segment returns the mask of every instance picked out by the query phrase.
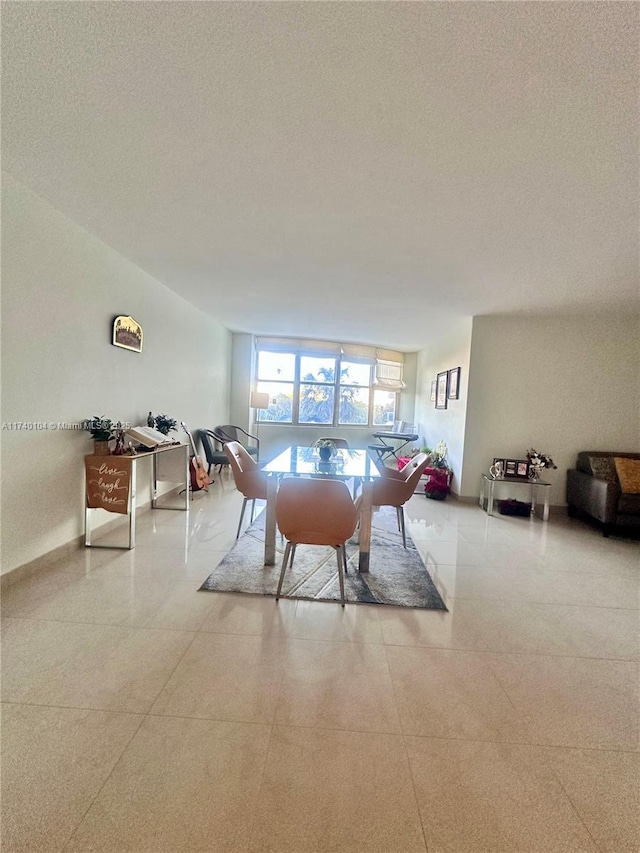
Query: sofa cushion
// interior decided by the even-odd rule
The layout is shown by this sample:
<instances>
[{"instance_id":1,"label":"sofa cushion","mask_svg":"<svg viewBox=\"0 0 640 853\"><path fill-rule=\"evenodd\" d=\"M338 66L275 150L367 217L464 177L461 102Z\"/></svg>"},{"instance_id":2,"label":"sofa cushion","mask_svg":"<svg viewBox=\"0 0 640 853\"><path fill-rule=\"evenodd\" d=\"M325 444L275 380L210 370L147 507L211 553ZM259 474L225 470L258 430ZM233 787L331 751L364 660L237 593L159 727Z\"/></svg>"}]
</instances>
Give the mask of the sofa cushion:
<instances>
[{"instance_id":1,"label":"sofa cushion","mask_svg":"<svg viewBox=\"0 0 640 853\"><path fill-rule=\"evenodd\" d=\"M640 494L621 494L618 501L617 510L618 515L640 516Z\"/></svg>"},{"instance_id":2,"label":"sofa cushion","mask_svg":"<svg viewBox=\"0 0 640 853\"><path fill-rule=\"evenodd\" d=\"M640 460L616 456L614 459L616 469L623 494L640 494Z\"/></svg>"},{"instance_id":3,"label":"sofa cushion","mask_svg":"<svg viewBox=\"0 0 640 853\"><path fill-rule=\"evenodd\" d=\"M613 457L609 456L590 456L589 460L591 471L594 477L604 480L611 483L618 484L618 477Z\"/></svg>"}]
</instances>

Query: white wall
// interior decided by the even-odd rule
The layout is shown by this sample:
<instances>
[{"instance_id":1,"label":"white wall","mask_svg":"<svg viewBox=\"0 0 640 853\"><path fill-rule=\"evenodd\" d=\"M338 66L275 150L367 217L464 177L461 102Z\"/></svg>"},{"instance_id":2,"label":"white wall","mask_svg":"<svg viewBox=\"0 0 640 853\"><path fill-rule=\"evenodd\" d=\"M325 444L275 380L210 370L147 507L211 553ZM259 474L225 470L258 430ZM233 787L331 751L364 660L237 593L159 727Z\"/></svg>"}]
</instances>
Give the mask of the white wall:
<instances>
[{"instance_id":1,"label":"white wall","mask_svg":"<svg viewBox=\"0 0 640 853\"><path fill-rule=\"evenodd\" d=\"M144 423L149 410L184 420L191 429L226 421L229 415L230 333L7 176L3 176L2 422L80 422L96 414L134 423ZM80 536L83 530L83 456L93 451L90 436L86 431L60 430L2 430L2 574ZM111 320L118 314L131 314L144 328L144 351L138 354L111 345Z\"/></svg>"},{"instance_id":2,"label":"white wall","mask_svg":"<svg viewBox=\"0 0 640 853\"><path fill-rule=\"evenodd\" d=\"M415 405L415 416L416 428L421 437L420 444L433 448L442 439L448 447L447 461L454 473L452 484L453 491L461 495L460 483L464 464L464 449L469 381L469 367L472 324L470 318L447 324L446 328L434 330L429 336L429 344L418 353ZM447 409L435 409L435 404L430 398L432 381L436 379L437 374L460 366L459 398L455 400L447 400Z\"/></svg>"},{"instance_id":3,"label":"white wall","mask_svg":"<svg viewBox=\"0 0 640 853\"><path fill-rule=\"evenodd\" d=\"M552 457L559 469L547 473L552 484L551 504L565 505L566 469L575 466L576 454L582 450L638 451L640 447L640 317L613 317L599 316L560 318L476 317L473 322L464 459L461 495L477 495L481 473L486 472L494 457L526 459L526 451L531 447Z\"/></svg>"}]
</instances>

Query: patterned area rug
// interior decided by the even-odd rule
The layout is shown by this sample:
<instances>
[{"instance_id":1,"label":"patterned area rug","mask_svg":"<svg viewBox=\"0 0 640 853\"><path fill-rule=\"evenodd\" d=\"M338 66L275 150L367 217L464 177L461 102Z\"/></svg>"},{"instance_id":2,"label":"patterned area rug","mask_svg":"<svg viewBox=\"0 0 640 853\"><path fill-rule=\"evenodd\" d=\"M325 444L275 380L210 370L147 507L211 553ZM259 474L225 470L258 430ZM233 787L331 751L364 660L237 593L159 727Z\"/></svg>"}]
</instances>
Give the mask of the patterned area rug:
<instances>
[{"instance_id":1,"label":"patterned area rug","mask_svg":"<svg viewBox=\"0 0 640 853\"><path fill-rule=\"evenodd\" d=\"M407 531L407 549L403 548L394 509L382 507L373 514L370 565L369 574L358 573L358 545L352 541L347 543L348 573L345 577L345 599L351 603L379 604L448 611L431 578L419 553ZM235 592L275 596L285 545L278 534L276 541L276 566L264 566L264 511L255 520L201 586L199 590ZM281 597L326 601L340 601L336 553L331 547L301 546L297 550L293 568L287 568Z\"/></svg>"}]
</instances>

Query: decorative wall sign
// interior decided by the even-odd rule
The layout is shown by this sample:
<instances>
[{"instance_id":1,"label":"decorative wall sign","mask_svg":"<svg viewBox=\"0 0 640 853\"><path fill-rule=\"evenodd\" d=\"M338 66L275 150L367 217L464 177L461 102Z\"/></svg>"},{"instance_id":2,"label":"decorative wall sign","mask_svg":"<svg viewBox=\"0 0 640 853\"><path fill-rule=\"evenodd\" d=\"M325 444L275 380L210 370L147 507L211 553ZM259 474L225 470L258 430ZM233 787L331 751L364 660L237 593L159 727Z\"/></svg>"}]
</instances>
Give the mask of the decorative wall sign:
<instances>
[{"instance_id":1,"label":"decorative wall sign","mask_svg":"<svg viewBox=\"0 0 640 853\"><path fill-rule=\"evenodd\" d=\"M435 402L436 398L436 380L432 380L431 383L430 401Z\"/></svg>"},{"instance_id":2,"label":"decorative wall sign","mask_svg":"<svg viewBox=\"0 0 640 853\"><path fill-rule=\"evenodd\" d=\"M143 331L141 326L130 316L121 315L115 318L113 324L113 345L141 353L143 344Z\"/></svg>"},{"instance_id":3,"label":"decorative wall sign","mask_svg":"<svg viewBox=\"0 0 640 853\"><path fill-rule=\"evenodd\" d=\"M116 513L127 514L131 484L131 458L124 456L104 456L86 455L85 460L87 507L92 508L100 508Z\"/></svg>"}]
</instances>

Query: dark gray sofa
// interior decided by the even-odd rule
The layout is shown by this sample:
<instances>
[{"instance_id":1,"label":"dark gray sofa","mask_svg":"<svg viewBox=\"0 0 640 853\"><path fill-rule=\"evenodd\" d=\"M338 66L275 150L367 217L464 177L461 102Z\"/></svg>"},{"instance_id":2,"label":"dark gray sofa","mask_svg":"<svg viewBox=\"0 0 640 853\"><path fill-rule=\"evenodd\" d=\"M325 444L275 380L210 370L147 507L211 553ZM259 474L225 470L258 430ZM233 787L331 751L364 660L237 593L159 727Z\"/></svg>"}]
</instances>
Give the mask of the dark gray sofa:
<instances>
[{"instance_id":1,"label":"dark gray sofa","mask_svg":"<svg viewBox=\"0 0 640 853\"><path fill-rule=\"evenodd\" d=\"M568 514L572 516L583 513L601 523L604 536L608 536L615 527L640 527L640 494L623 494L616 476L613 482L594 476L589 457L623 457L640 459L640 453L633 453L598 451L585 451L578 454L576 468L567 470L567 484L566 495Z\"/></svg>"}]
</instances>

